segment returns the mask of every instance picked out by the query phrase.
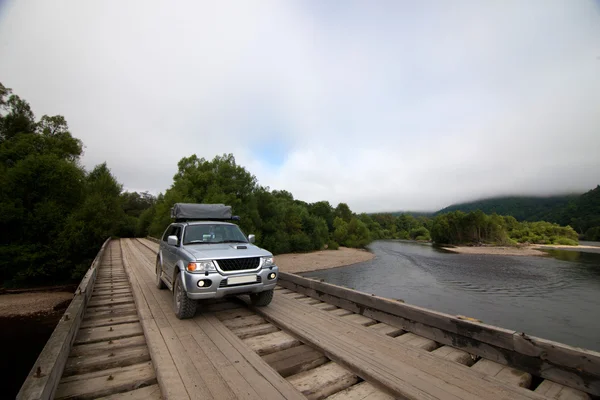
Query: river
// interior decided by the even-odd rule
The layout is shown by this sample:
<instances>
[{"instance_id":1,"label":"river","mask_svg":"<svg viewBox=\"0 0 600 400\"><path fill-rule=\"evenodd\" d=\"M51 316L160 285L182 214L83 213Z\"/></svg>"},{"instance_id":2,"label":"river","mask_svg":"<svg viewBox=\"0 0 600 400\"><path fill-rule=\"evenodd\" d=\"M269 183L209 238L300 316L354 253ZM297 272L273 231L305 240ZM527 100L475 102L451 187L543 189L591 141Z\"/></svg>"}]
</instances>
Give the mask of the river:
<instances>
[{"instance_id":1,"label":"river","mask_svg":"<svg viewBox=\"0 0 600 400\"><path fill-rule=\"evenodd\" d=\"M523 332L528 334L572 345L600 351L600 254L555 250L549 250L550 257L499 256L489 255L468 255L449 253L426 244L411 243L395 241L375 241L368 247L376 256L373 260L345 267L305 273L304 276L322 278L327 282L390 298L401 299L408 303L455 315L463 315L479 319L486 323Z\"/></svg>"}]
</instances>

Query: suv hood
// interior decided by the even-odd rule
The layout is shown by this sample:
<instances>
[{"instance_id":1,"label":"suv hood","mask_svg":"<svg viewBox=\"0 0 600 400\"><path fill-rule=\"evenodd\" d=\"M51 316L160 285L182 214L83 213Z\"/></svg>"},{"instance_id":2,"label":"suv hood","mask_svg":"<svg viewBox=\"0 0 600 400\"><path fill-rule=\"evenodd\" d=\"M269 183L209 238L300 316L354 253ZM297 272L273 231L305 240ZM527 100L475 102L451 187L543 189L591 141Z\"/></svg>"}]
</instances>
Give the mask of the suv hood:
<instances>
[{"instance_id":1,"label":"suv hood","mask_svg":"<svg viewBox=\"0 0 600 400\"><path fill-rule=\"evenodd\" d=\"M196 244L186 245L185 250L192 255L191 256L197 260L214 259L243 258L244 257L272 257L271 253L252 244L248 243L223 243L221 244ZM237 249L238 246L244 247L245 245L246 249Z\"/></svg>"}]
</instances>

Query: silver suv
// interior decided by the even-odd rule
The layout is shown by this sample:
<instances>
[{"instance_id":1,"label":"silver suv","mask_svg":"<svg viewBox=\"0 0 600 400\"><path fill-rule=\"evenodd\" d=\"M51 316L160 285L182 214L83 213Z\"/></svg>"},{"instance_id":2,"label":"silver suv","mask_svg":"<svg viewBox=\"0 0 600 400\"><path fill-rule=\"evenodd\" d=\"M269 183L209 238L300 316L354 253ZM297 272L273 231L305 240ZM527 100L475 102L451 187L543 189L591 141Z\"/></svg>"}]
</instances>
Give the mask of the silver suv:
<instances>
[{"instance_id":1,"label":"silver suv","mask_svg":"<svg viewBox=\"0 0 600 400\"><path fill-rule=\"evenodd\" d=\"M252 304L263 307L271 302L278 277L278 268L275 264L271 253L254 245L254 235L245 236L237 225L221 220L193 220L193 218L180 218L166 229L161 239L156 261L156 284L159 289L168 288L173 291L174 309L176 316L181 319L193 317L197 307L197 300L220 298L227 296L249 294Z\"/></svg>"}]
</instances>

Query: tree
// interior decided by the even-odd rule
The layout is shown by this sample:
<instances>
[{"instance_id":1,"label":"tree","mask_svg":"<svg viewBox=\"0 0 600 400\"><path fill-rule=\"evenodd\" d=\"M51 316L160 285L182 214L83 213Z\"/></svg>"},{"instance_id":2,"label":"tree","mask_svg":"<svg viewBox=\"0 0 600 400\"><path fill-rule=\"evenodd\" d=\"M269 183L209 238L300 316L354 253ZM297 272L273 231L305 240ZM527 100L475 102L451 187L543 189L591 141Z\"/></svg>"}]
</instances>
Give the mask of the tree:
<instances>
[{"instance_id":1,"label":"tree","mask_svg":"<svg viewBox=\"0 0 600 400\"><path fill-rule=\"evenodd\" d=\"M346 203L339 203L335 210L335 216L340 218L344 220L344 221L348 223L351 221L353 213L351 211L349 207Z\"/></svg>"}]
</instances>

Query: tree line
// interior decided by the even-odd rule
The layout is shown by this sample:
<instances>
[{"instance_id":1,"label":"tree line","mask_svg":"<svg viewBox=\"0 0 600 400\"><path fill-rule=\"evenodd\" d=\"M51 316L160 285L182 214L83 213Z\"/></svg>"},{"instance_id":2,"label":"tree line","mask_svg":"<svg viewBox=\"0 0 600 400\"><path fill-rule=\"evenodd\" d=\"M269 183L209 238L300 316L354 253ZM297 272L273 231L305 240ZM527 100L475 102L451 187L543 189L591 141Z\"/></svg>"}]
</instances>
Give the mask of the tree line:
<instances>
[{"instance_id":1,"label":"tree line","mask_svg":"<svg viewBox=\"0 0 600 400\"><path fill-rule=\"evenodd\" d=\"M276 254L337 248L341 246L364 248L375 239L406 239L450 244L473 243L513 244L518 243L554 243L575 244L578 236L573 229L546 222L518 222L515 218L484 214L480 211L465 213L458 211L432 217L403 214L356 214L344 203L333 205L326 201L308 203L294 198L292 194L283 190L272 190L259 184L255 176L236 162L233 155L227 154L208 160L194 155L180 159L171 187L156 197L148 193L126 192L104 163L88 171L80 165L83 143L71 134L64 117L43 115L38 121L27 102L0 83L0 282L1 286L46 284L78 280L85 272L106 237L160 237L170 222L170 208L177 202L229 204L241 218L240 225L244 232L256 234L258 244Z\"/></svg>"},{"instance_id":2,"label":"tree line","mask_svg":"<svg viewBox=\"0 0 600 400\"><path fill-rule=\"evenodd\" d=\"M500 197L453 205L439 211L435 214L445 214L452 211L470 212L480 210L488 214L496 213L502 215L509 215L514 217L519 221L534 222L543 220L565 226L569 225L577 232L580 239L600 241L600 186L581 195L574 195L543 197Z\"/></svg>"},{"instance_id":3,"label":"tree line","mask_svg":"<svg viewBox=\"0 0 600 400\"><path fill-rule=\"evenodd\" d=\"M87 269L103 241L111 235L135 236L138 215L155 201L151 195L125 192L105 164L101 164L87 172L80 163L84 143L71 135L65 117L44 115L37 120L29 104L0 83L0 285L7 286L27 284L32 285L66 282L80 279Z\"/></svg>"}]
</instances>

